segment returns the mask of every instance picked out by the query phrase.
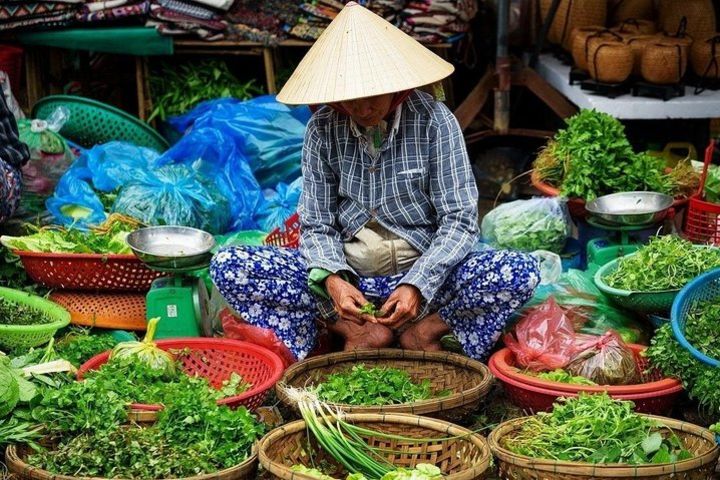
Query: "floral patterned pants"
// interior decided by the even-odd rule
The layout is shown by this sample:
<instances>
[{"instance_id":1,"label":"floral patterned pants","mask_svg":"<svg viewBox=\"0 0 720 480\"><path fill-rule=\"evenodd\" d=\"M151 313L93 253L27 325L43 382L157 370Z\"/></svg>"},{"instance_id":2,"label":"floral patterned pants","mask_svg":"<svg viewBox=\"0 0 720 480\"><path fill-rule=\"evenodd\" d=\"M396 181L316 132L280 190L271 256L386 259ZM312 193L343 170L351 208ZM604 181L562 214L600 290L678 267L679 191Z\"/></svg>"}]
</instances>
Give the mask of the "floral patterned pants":
<instances>
[{"instance_id":1,"label":"floral patterned pants","mask_svg":"<svg viewBox=\"0 0 720 480\"><path fill-rule=\"evenodd\" d=\"M0 223L4 222L12 216L19 204L21 195L22 177L20 170L11 166L4 161L0 160Z\"/></svg>"},{"instance_id":2,"label":"floral patterned pants","mask_svg":"<svg viewBox=\"0 0 720 480\"><path fill-rule=\"evenodd\" d=\"M276 334L298 359L304 359L312 349L317 332L316 320L319 316L317 300L309 290L306 262L298 250L269 247L228 247L217 253L211 262L210 273L217 288L233 309L252 325L273 330ZM539 280L538 264L534 259L522 253L487 249L469 254L464 261L455 267L430 305L430 312L438 312L453 332L469 357L484 361L488 353L500 336L508 318L531 297ZM401 282L404 274L389 276L359 278L359 288L369 301L381 304Z\"/></svg>"}]
</instances>

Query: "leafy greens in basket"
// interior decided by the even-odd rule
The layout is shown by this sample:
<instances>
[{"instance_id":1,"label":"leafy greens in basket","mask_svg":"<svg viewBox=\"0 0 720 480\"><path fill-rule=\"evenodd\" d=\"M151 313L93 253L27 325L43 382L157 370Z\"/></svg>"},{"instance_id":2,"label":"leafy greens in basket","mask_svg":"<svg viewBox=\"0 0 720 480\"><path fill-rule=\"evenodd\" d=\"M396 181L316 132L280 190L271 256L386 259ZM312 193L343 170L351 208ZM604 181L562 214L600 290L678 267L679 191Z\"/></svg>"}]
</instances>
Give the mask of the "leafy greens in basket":
<instances>
[{"instance_id":1,"label":"leafy greens in basket","mask_svg":"<svg viewBox=\"0 0 720 480\"><path fill-rule=\"evenodd\" d=\"M712 247L697 247L690 242L675 236L654 237L647 245L642 247L634 254L624 257L619 260L617 268L603 279L608 286L621 290L647 292L680 289L699 275L707 271L720 266L720 249Z\"/></svg>"}]
</instances>

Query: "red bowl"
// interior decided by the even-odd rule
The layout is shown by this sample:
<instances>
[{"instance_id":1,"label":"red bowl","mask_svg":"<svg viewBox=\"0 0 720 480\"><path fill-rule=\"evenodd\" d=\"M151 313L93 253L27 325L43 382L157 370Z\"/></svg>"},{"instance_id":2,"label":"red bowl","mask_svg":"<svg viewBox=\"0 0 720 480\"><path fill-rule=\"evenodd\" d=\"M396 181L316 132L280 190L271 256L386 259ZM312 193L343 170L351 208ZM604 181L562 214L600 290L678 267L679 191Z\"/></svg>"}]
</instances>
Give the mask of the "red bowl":
<instances>
[{"instance_id":1,"label":"red bowl","mask_svg":"<svg viewBox=\"0 0 720 480\"><path fill-rule=\"evenodd\" d=\"M283 362L278 355L265 348L246 342L235 340L216 338L184 338L157 341L157 346L166 351L188 349L190 353L181 358L183 369L187 374L201 376L207 379L213 387L218 388L234 373L241 375L243 380L251 384L251 388L242 394L218 400L217 404L231 407L244 406L250 410L254 410L262 405L268 392L281 377L284 370ZM110 350L92 358L81 366L77 374L77 379L82 380L85 373L99 368L106 363L110 355ZM131 410L158 411L162 409L162 404L131 404Z\"/></svg>"},{"instance_id":2,"label":"red bowl","mask_svg":"<svg viewBox=\"0 0 720 480\"><path fill-rule=\"evenodd\" d=\"M679 381L671 379L664 379L646 384L626 386L599 386L595 387L564 384L557 382L546 381L514 372L518 375L509 376L506 362L498 362L499 357L507 357L507 347L493 355L490 360L488 365L492 373L503 383L506 394L512 403L524 410L534 412L551 410L554 402L561 397L576 397L581 392L601 392L605 391L613 398L621 400L630 400L634 402L638 412L651 414L664 415L670 412L677 398L684 389ZM643 385L655 385L653 390L641 391ZM616 388L624 389L625 393L617 393ZM632 345L633 349L645 347L637 345ZM527 383L525 379L533 379L533 383ZM559 385L563 390L554 387ZM628 387L637 387L632 390Z\"/></svg>"}]
</instances>

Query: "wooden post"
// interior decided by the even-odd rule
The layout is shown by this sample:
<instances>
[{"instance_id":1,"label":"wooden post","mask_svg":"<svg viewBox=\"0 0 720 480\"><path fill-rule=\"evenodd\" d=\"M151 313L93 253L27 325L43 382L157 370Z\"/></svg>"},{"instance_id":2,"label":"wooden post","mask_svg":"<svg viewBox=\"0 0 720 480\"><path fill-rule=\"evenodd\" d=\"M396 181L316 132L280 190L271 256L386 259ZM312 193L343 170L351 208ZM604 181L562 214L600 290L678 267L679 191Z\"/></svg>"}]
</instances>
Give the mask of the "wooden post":
<instances>
[{"instance_id":1,"label":"wooden post","mask_svg":"<svg viewBox=\"0 0 720 480\"><path fill-rule=\"evenodd\" d=\"M274 57L272 48L265 46L263 49L263 58L266 78L267 88L268 94L276 94L277 92L276 77L275 72Z\"/></svg>"}]
</instances>

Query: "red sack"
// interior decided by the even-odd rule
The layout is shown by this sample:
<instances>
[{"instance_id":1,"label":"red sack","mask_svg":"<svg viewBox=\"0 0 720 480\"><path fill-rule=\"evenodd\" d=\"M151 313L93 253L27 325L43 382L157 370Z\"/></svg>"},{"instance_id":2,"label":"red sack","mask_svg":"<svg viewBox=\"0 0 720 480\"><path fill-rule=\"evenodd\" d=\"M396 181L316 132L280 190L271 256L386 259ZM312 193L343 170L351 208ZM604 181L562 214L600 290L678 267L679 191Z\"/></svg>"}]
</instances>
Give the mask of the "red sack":
<instances>
[{"instance_id":1,"label":"red sack","mask_svg":"<svg viewBox=\"0 0 720 480\"><path fill-rule=\"evenodd\" d=\"M564 311L551 295L546 302L529 310L524 318L515 326L514 331L504 336L504 343L514 353L518 367L539 371L562 369L575 357L578 350L578 341L573 324Z\"/></svg>"},{"instance_id":2,"label":"red sack","mask_svg":"<svg viewBox=\"0 0 720 480\"><path fill-rule=\"evenodd\" d=\"M245 341L266 348L280 356L286 368L296 362L295 357L287 347L276 335L272 330L254 326L248 323L234 314L230 309L224 308L219 315L225 335L227 338Z\"/></svg>"}]
</instances>

